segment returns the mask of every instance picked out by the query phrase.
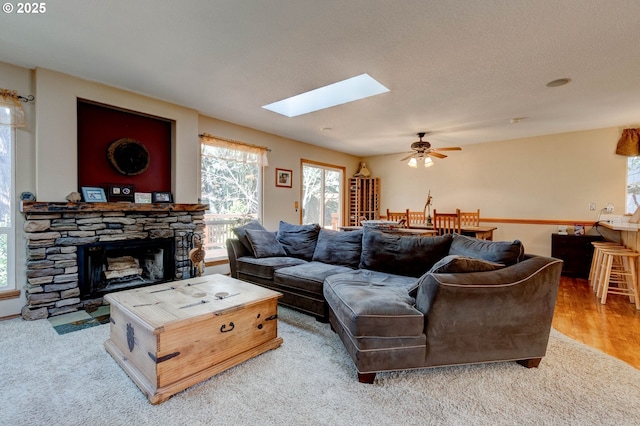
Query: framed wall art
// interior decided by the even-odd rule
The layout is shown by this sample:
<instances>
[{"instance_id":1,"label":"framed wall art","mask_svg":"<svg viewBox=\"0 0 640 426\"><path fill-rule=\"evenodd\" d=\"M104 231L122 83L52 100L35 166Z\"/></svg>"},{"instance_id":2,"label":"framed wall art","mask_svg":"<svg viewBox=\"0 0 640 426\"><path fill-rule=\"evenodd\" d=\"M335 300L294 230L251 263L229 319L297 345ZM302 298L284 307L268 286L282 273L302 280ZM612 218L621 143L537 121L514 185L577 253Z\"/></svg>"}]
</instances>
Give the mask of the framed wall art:
<instances>
[{"instance_id":1,"label":"framed wall art","mask_svg":"<svg viewBox=\"0 0 640 426\"><path fill-rule=\"evenodd\" d=\"M107 190L107 197L109 201L123 201L134 202L134 185L124 184L109 184Z\"/></svg>"},{"instance_id":2,"label":"framed wall art","mask_svg":"<svg viewBox=\"0 0 640 426\"><path fill-rule=\"evenodd\" d=\"M82 187L81 189L84 202L107 202L107 200L104 189L100 187Z\"/></svg>"},{"instance_id":3,"label":"framed wall art","mask_svg":"<svg viewBox=\"0 0 640 426\"><path fill-rule=\"evenodd\" d=\"M136 192L134 196L134 202L137 203L141 203L145 204L153 202L152 201L152 194L150 193Z\"/></svg>"},{"instance_id":4,"label":"framed wall art","mask_svg":"<svg viewBox=\"0 0 640 426\"><path fill-rule=\"evenodd\" d=\"M153 192L152 195L152 202L155 203L171 203L172 201L172 194L169 192Z\"/></svg>"},{"instance_id":5,"label":"framed wall art","mask_svg":"<svg viewBox=\"0 0 640 426\"><path fill-rule=\"evenodd\" d=\"M292 170L276 168L276 187L283 187L292 188Z\"/></svg>"}]
</instances>

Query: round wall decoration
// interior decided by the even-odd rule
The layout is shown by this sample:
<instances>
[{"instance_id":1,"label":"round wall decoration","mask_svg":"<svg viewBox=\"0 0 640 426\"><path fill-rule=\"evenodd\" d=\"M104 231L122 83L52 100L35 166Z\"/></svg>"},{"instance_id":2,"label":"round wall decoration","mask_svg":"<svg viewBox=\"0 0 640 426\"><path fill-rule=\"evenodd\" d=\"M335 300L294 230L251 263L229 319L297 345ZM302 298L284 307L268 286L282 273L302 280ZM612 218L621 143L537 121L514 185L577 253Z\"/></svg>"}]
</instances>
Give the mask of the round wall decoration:
<instances>
[{"instance_id":1,"label":"round wall decoration","mask_svg":"<svg viewBox=\"0 0 640 426\"><path fill-rule=\"evenodd\" d=\"M150 156L148 150L140 141L130 138L122 138L113 142L108 146L107 153L108 162L121 174L129 176L138 175L146 171L150 163Z\"/></svg>"}]
</instances>

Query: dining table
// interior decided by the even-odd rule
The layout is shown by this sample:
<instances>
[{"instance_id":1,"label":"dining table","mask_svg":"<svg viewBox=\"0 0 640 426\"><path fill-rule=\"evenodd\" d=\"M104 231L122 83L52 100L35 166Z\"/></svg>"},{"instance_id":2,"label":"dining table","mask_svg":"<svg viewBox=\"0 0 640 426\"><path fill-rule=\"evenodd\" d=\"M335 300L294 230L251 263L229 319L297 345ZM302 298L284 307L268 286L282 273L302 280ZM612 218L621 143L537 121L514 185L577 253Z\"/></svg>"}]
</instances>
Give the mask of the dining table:
<instances>
[{"instance_id":1,"label":"dining table","mask_svg":"<svg viewBox=\"0 0 640 426\"><path fill-rule=\"evenodd\" d=\"M429 236L437 235L437 230L430 228L418 228L414 229L410 228L390 228L388 229L379 229L384 232L403 235ZM359 230L363 228L362 226L342 226L338 228L342 231L352 231Z\"/></svg>"},{"instance_id":2,"label":"dining table","mask_svg":"<svg viewBox=\"0 0 640 426\"><path fill-rule=\"evenodd\" d=\"M493 232L498 228L494 226L472 226L466 225L460 227L461 234L475 237L476 238L486 240L493 240ZM425 223L413 223L406 229L425 230L435 230L433 225L428 225Z\"/></svg>"}]
</instances>

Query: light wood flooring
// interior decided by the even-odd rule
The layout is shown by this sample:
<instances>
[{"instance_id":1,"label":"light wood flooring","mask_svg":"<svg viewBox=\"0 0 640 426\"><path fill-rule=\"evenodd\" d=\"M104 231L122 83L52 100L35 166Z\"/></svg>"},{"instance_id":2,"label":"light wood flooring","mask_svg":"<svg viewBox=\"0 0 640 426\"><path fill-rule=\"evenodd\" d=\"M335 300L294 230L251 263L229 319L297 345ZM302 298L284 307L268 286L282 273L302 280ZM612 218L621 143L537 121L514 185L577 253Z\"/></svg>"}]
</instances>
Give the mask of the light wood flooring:
<instances>
[{"instance_id":1,"label":"light wood flooring","mask_svg":"<svg viewBox=\"0 0 640 426\"><path fill-rule=\"evenodd\" d=\"M629 298L621 295L609 295L605 305L601 304L590 290L588 280L562 277L552 326L560 332L574 339L624 361L640 369L640 310L636 310L635 305L629 302Z\"/></svg>"}]
</instances>

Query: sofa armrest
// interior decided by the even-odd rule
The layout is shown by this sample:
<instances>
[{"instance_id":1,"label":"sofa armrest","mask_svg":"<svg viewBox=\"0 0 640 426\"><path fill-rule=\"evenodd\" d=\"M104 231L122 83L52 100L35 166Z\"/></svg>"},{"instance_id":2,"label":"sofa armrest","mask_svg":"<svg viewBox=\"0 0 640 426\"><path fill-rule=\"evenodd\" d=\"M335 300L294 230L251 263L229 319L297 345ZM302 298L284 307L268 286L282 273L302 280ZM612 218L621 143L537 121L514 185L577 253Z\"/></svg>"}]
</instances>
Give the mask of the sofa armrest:
<instances>
[{"instance_id":1,"label":"sofa armrest","mask_svg":"<svg viewBox=\"0 0 640 426\"><path fill-rule=\"evenodd\" d=\"M562 261L554 258L534 256L514 265L494 271L470 273L444 274L425 274L420 280L416 301L416 308L425 314L425 326L432 365L442 364L542 357L545 353L555 305L562 266Z\"/></svg>"},{"instance_id":2,"label":"sofa armrest","mask_svg":"<svg viewBox=\"0 0 640 426\"><path fill-rule=\"evenodd\" d=\"M237 259L243 256L251 255L245 246L237 239L233 238L226 239L226 246L228 255L230 270L230 275L234 278L238 278Z\"/></svg>"}]
</instances>

